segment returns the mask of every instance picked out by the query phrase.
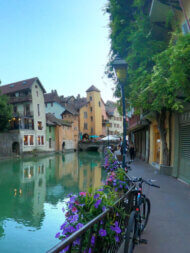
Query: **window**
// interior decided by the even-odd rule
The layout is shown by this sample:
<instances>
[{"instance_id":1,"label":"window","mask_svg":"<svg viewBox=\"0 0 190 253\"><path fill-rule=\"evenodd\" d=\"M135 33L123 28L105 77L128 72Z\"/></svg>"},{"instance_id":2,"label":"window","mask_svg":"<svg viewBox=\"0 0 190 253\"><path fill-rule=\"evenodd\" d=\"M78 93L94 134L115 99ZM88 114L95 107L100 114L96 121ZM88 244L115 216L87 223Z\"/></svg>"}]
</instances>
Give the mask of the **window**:
<instances>
[{"instance_id":1,"label":"window","mask_svg":"<svg viewBox=\"0 0 190 253\"><path fill-rule=\"evenodd\" d=\"M92 96L90 96L90 101L92 101Z\"/></svg>"},{"instance_id":2,"label":"window","mask_svg":"<svg viewBox=\"0 0 190 253\"><path fill-rule=\"evenodd\" d=\"M87 123L84 123L84 129L87 130L88 128L88 127Z\"/></svg>"},{"instance_id":3,"label":"window","mask_svg":"<svg viewBox=\"0 0 190 253\"><path fill-rule=\"evenodd\" d=\"M101 102L99 100L99 107L101 107Z\"/></svg>"},{"instance_id":4,"label":"window","mask_svg":"<svg viewBox=\"0 0 190 253\"><path fill-rule=\"evenodd\" d=\"M88 112L84 112L84 117L86 120L88 116L87 113Z\"/></svg>"},{"instance_id":5,"label":"window","mask_svg":"<svg viewBox=\"0 0 190 253\"><path fill-rule=\"evenodd\" d=\"M24 144L25 146L28 145L28 135L24 135Z\"/></svg>"},{"instance_id":6,"label":"window","mask_svg":"<svg viewBox=\"0 0 190 253\"><path fill-rule=\"evenodd\" d=\"M30 145L34 145L34 136L32 135L30 135L29 138Z\"/></svg>"},{"instance_id":7,"label":"window","mask_svg":"<svg viewBox=\"0 0 190 253\"><path fill-rule=\"evenodd\" d=\"M38 130L42 130L43 129L42 124L42 122L40 121L38 121Z\"/></svg>"},{"instance_id":8,"label":"window","mask_svg":"<svg viewBox=\"0 0 190 253\"><path fill-rule=\"evenodd\" d=\"M40 106L41 105L37 104L38 116L40 116Z\"/></svg>"},{"instance_id":9,"label":"window","mask_svg":"<svg viewBox=\"0 0 190 253\"><path fill-rule=\"evenodd\" d=\"M90 109L91 113L93 110L93 108L91 106Z\"/></svg>"},{"instance_id":10,"label":"window","mask_svg":"<svg viewBox=\"0 0 190 253\"><path fill-rule=\"evenodd\" d=\"M52 140L53 139L49 138L49 148L53 147L52 146Z\"/></svg>"},{"instance_id":11,"label":"window","mask_svg":"<svg viewBox=\"0 0 190 253\"><path fill-rule=\"evenodd\" d=\"M93 116L91 116L91 123L93 120Z\"/></svg>"},{"instance_id":12,"label":"window","mask_svg":"<svg viewBox=\"0 0 190 253\"><path fill-rule=\"evenodd\" d=\"M40 145L44 145L44 136L38 136L37 141L39 146Z\"/></svg>"},{"instance_id":13,"label":"window","mask_svg":"<svg viewBox=\"0 0 190 253\"><path fill-rule=\"evenodd\" d=\"M53 103L51 103L51 107L53 107Z\"/></svg>"},{"instance_id":14,"label":"window","mask_svg":"<svg viewBox=\"0 0 190 253\"><path fill-rule=\"evenodd\" d=\"M93 134L93 128L91 128L91 134Z\"/></svg>"},{"instance_id":15,"label":"window","mask_svg":"<svg viewBox=\"0 0 190 253\"><path fill-rule=\"evenodd\" d=\"M36 94L38 98L38 91L36 91Z\"/></svg>"},{"instance_id":16,"label":"window","mask_svg":"<svg viewBox=\"0 0 190 253\"><path fill-rule=\"evenodd\" d=\"M36 86L35 84L35 88L38 88L37 84Z\"/></svg>"},{"instance_id":17,"label":"window","mask_svg":"<svg viewBox=\"0 0 190 253\"><path fill-rule=\"evenodd\" d=\"M24 135L24 146L33 146L34 144L34 136L32 135Z\"/></svg>"}]
</instances>

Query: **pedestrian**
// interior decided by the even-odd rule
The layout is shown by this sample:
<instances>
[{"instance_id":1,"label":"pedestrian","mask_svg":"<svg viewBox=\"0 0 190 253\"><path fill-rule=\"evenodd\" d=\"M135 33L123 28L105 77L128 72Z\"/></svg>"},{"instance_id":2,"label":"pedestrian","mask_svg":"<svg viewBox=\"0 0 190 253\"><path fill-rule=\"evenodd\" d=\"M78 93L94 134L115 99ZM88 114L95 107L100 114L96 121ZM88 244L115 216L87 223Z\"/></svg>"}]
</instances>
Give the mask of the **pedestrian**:
<instances>
[{"instance_id":1,"label":"pedestrian","mask_svg":"<svg viewBox=\"0 0 190 253\"><path fill-rule=\"evenodd\" d=\"M135 149L133 143L131 143L129 150L130 157L131 161L134 161L135 153Z\"/></svg>"},{"instance_id":2,"label":"pedestrian","mask_svg":"<svg viewBox=\"0 0 190 253\"><path fill-rule=\"evenodd\" d=\"M117 158L119 157L120 159L121 154L120 147L121 149L120 145L118 145L116 150L114 152L115 158L119 160L121 160Z\"/></svg>"}]
</instances>

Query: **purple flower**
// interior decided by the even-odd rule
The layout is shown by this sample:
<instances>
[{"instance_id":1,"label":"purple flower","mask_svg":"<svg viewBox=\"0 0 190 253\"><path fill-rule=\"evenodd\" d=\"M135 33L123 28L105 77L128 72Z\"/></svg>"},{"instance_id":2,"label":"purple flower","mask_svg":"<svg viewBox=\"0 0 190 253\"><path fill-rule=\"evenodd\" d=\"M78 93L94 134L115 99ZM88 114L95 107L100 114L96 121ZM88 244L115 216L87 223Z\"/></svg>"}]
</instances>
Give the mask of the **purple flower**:
<instances>
[{"instance_id":1,"label":"purple flower","mask_svg":"<svg viewBox=\"0 0 190 253\"><path fill-rule=\"evenodd\" d=\"M78 238L72 243L75 245L80 245L80 238Z\"/></svg>"},{"instance_id":2,"label":"purple flower","mask_svg":"<svg viewBox=\"0 0 190 253\"><path fill-rule=\"evenodd\" d=\"M78 230L84 226L82 223L78 223L76 226L77 231Z\"/></svg>"},{"instance_id":3,"label":"purple flower","mask_svg":"<svg viewBox=\"0 0 190 253\"><path fill-rule=\"evenodd\" d=\"M95 204L94 203L95 208L99 208L97 207L101 204L101 200L99 200L101 199L97 200Z\"/></svg>"},{"instance_id":4,"label":"purple flower","mask_svg":"<svg viewBox=\"0 0 190 253\"><path fill-rule=\"evenodd\" d=\"M91 248L89 248L88 253L91 253L92 252Z\"/></svg>"},{"instance_id":5,"label":"purple flower","mask_svg":"<svg viewBox=\"0 0 190 253\"><path fill-rule=\"evenodd\" d=\"M107 234L106 230L102 229L99 230L99 235L103 237L107 235Z\"/></svg>"},{"instance_id":6,"label":"purple flower","mask_svg":"<svg viewBox=\"0 0 190 253\"><path fill-rule=\"evenodd\" d=\"M120 241L118 235L116 235L115 238L116 242L119 242Z\"/></svg>"},{"instance_id":7,"label":"purple flower","mask_svg":"<svg viewBox=\"0 0 190 253\"><path fill-rule=\"evenodd\" d=\"M66 211L64 210L66 209L62 208L63 213Z\"/></svg>"},{"instance_id":8,"label":"purple flower","mask_svg":"<svg viewBox=\"0 0 190 253\"><path fill-rule=\"evenodd\" d=\"M118 223L116 220L115 225L116 226L110 226L110 228L113 232L114 231L118 234L122 233L121 232L121 230L119 226L118 227Z\"/></svg>"},{"instance_id":9,"label":"purple flower","mask_svg":"<svg viewBox=\"0 0 190 253\"><path fill-rule=\"evenodd\" d=\"M78 221L79 216L80 215L77 214L73 215L73 216L70 222L73 223L74 223Z\"/></svg>"},{"instance_id":10,"label":"purple flower","mask_svg":"<svg viewBox=\"0 0 190 253\"><path fill-rule=\"evenodd\" d=\"M67 246L63 249L63 252L67 252L69 249L69 245Z\"/></svg>"},{"instance_id":11,"label":"purple flower","mask_svg":"<svg viewBox=\"0 0 190 253\"><path fill-rule=\"evenodd\" d=\"M60 236L60 232L58 232L55 236L55 238L59 238Z\"/></svg>"},{"instance_id":12,"label":"purple flower","mask_svg":"<svg viewBox=\"0 0 190 253\"><path fill-rule=\"evenodd\" d=\"M72 195L74 196L71 196L69 201L67 202L70 204L74 204L76 196Z\"/></svg>"},{"instance_id":13,"label":"purple flower","mask_svg":"<svg viewBox=\"0 0 190 253\"><path fill-rule=\"evenodd\" d=\"M96 236L92 235L91 242L91 243L94 247L95 241L95 237Z\"/></svg>"},{"instance_id":14,"label":"purple flower","mask_svg":"<svg viewBox=\"0 0 190 253\"><path fill-rule=\"evenodd\" d=\"M119 233L120 235L121 231L120 227L115 227L115 231L118 235Z\"/></svg>"},{"instance_id":15,"label":"purple flower","mask_svg":"<svg viewBox=\"0 0 190 253\"><path fill-rule=\"evenodd\" d=\"M96 191L98 191L102 192L103 190L104 189L99 189Z\"/></svg>"},{"instance_id":16,"label":"purple flower","mask_svg":"<svg viewBox=\"0 0 190 253\"><path fill-rule=\"evenodd\" d=\"M63 230L67 224L67 222L66 222L61 225L60 230Z\"/></svg>"},{"instance_id":17,"label":"purple flower","mask_svg":"<svg viewBox=\"0 0 190 253\"><path fill-rule=\"evenodd\" d=\"M95 194L94 197L94 199L98 199L100 196L100 194Z\"/></svg>"},{"instance_id":18,"label":"purple flower","mask_svg":"<svg viewBox=\"0 0 190 253\"><path fill-rule=\"evenodd\" d=\"M103 213L106 209L106 207L104 205L102 208Z\"/></svg>"}]
</instances>

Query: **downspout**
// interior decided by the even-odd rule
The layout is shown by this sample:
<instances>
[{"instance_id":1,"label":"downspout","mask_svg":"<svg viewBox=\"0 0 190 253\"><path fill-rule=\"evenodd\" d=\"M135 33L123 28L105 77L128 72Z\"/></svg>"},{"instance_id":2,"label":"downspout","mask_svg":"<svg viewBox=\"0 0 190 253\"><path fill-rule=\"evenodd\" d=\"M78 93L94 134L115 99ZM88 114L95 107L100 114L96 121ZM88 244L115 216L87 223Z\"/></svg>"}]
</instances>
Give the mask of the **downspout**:
<instances>
[{"instance_id":1,"label":"downspout","mask_svg":"<svg viewBox=\"0 0 190 253\"><path fill-rule=\"evenodd\" d=\"M190 23L185 10L182 0L179 0L179 3L185 17L186 21L188 25L189 31L190 29Z\"/></svg>"}]
</instances>

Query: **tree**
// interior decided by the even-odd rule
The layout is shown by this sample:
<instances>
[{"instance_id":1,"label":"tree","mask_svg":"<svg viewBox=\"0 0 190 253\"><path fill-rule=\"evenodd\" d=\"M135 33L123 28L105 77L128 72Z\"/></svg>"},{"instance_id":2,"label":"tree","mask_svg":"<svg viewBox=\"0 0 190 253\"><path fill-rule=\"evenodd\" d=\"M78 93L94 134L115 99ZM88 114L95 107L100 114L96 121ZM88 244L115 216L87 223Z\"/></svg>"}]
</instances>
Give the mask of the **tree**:
<instances>
[{"instance_id":1,"label":"tree","mask_svg":"<svg viewBox=\"0 0 190 253\"><path fill-rule=\"evenodd\" d=\"M0 95L0 131L4 131L4 130L8 129L9 125L9 121L12 117L12 106L8 103L8 99L7 96L3 95Z\"/></svg>"},{"instance_id":2,"label":"tree","mask_svg":"<svg viewBox=\"0 0 190 253\"><path fill-rule=\"evenodd\" d=\"M112 61L116 55L126 59L128 67L126 86L126 96L131 105L136 108L138 113L145 111L150 111L155 113L162 142L163 162L164 165L169 165L169 152L166 139L167 132L165 125L167 111L181 111L183 108L183 101L178 99L179 95L185 96L187 102L190 97L189 85L190 77L190 35L184 36L177 34L171 38L170 42L156 39L152 32L153 28L148 16L147 5L149 1L143 0L129 1L125 1L125 7L127 10L123 18L123 1L119 0L109 0L107 11L110 15L111 41L111 54L108 73L111 71ZM121 96L118 88L116 85L115 96ZM169 25L169 19L167 25Z\"/></svg>"}]
</instances>

